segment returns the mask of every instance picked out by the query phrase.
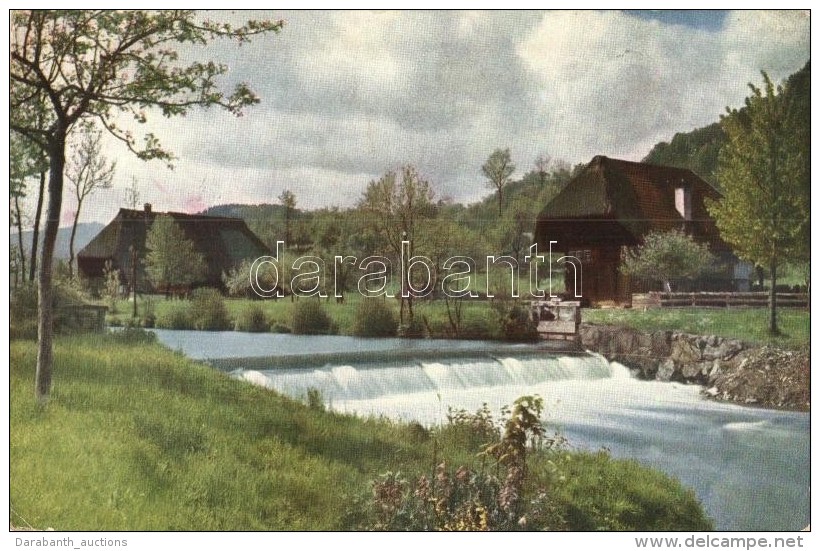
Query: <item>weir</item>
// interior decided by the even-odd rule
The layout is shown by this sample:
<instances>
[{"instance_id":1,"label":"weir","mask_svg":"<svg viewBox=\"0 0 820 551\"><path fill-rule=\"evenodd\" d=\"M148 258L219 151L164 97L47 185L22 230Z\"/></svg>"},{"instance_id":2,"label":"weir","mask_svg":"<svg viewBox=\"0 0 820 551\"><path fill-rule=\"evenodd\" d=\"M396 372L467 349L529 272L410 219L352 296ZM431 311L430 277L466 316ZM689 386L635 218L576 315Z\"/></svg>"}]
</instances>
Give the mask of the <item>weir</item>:
<instances>
[{"instance_id":1,"label":"weir","mask_svg":"<svg viewBox=\"0 0 820 551\"><path fill-rule=\"evenodd\" d=\"M439 394L492 387L526 387L554 381L575 379L590 380L612 377L615 370L621 377L628 376L628 371L614 367L601 356L583 353L559 356L549 354L497 357L488 356L447 358L436 360L384 361L377 363L330 365L317 368L282 368L265 370L245 369L235 372L235 376L294 397L305 397L309 389L318 390L324 399L330 402L357 400L370 400L386 396L433 392ZM445 354L439 351L438 358Z\"/></svg>"},{"instance_id":2,"label":"weir","mask_svg":"<svg viewBox=\"0 0 820 551\"><path fill-rule=\"evenodd\" d=\"M554 350L545 341L536 345L514 345L485 341L446 341L395 339L365 339L337 336L314 337L291 335L224 333L155 330L162 343L229 372L232 376L304 400L309 389L317 389L326 408L342 413L418 422L429 427L444 425L449 407L473 412L486 404L494 415L523 395L540 395L544 400L543 419L549 430L559 430L572 448L595 451L605 447L614 457L634 459L672 475L694 490L720 530L798 530L809 524L810 422L809 414L742 407L704 399L697 385L640 380L631 376L628 369L594 354ZM238 357L256 353L258 357Z\"/></svg>"}]
</instances>

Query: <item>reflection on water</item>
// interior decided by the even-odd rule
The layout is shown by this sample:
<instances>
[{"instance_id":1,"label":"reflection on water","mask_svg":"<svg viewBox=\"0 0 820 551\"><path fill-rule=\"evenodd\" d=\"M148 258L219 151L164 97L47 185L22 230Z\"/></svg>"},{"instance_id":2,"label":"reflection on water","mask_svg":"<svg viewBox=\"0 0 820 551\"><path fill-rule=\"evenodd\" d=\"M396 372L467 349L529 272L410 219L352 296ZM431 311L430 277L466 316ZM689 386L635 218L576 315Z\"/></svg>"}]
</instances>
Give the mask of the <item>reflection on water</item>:
<instances>
[{"instance_id":1,"label":"reflection on water","mask_svg":"<svg viewBox=\"0 0 820 551\"><path fill-rule=\"evenodd\" d=\"M609 448L614 456L636 459L676 477L695 491L720 530L797 530L809 524L809 414L738 407L702 399L698 386L640 381L631 377L627 369L590 354L558 356L526 346L500 347L492 343L449 341L376 340L347 337L310 337L287 335L253 335L158 331L161 341L196 358L290 355L299 363L307 352L312 352L310 367L264 369L266 359L253 360L253 369L237 369L232 375L296 397L305 397L308 388L318 389L329 408L361 415L380 415L432 425L443 422L449 406L474 410L486 403L496 412L524 394L539 394L545 399L546 422L561 430L574 447L590 449ZM332 356L323 364L324 353L362 354L363 362L352 361L349 354L341 364ZM396 359L396 346L407 352Z\"/></svg>"}]
</instances>

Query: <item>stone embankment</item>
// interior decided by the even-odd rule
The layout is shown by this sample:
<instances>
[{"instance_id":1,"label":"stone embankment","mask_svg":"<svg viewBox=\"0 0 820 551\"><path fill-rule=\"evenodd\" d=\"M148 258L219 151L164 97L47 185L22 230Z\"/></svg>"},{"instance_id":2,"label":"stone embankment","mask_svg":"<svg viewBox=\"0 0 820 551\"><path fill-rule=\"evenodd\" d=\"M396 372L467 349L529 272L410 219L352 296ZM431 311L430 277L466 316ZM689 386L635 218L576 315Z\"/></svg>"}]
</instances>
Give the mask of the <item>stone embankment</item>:
<instances>
[{"instance_id":1,"label":"stone embankment","mask_svg":"<svg viewBox=\"0 0 820 551\"><path fill-rule=\"evenodd\" d=\"M649 380L685 382L704 385L704 394L715 399L775 408L805 411L810 410L810 367L808 351L791 351L768 346L757 346L739 340L713 336L704 336L668 331L643 332L628 328L589 324L582 324L580 328L580 343L586 349L599 353L611 361L616 361L636 371L638 377Z\"/></svg>"}]
</instances>

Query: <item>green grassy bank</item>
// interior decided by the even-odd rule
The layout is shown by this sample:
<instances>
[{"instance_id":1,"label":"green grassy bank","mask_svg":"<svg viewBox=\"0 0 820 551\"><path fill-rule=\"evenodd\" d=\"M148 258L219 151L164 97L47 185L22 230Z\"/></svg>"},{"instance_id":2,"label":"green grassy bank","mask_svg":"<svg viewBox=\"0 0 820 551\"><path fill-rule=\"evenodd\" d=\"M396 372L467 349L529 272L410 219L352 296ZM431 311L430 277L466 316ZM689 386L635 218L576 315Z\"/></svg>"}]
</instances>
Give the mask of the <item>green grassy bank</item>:
<instances>
[{"instance_id":1,"label":"green grassy bank","mask_svg":"<svg viewBox=\"0 0 820 551\"><path fill-rule=\"evenodd\" d=\"M768 336L768 310L764 308L687 308L622 309L605 309L583 308L582 322L627 326L647 332L661 329L698 334L736 338L759 344L771 344L787 348L808 347L810 342L810 311L803 309L782 308L778 310L778 322L782 334L777 337ZM228 316L235 322L247 309L260 308L267 326L274 332L291 330L294 309L299 302L316 301L312 298L303 298L296 302L286 298L277 300L225 299ZM490 302L483 300L465 300L461 306L460 338L502 338L498 312L494 311ZM339 334L354 335L355 314L358 304L365 300L383 301L392 311L398 321L398 300L366 299L355 293L348 293L343 303L322 300L321 304ZM415 303L416 320L423 321L425 333L428 329L437 337L453 336L446 303L442 300L420 300ZM168 300L155 296L151 302L158 318L174 310L190 312L192 302L183 300ZM131 318L131 305L125 301L118 301L115 314L108 314L109 321L119 325L126 324Z\"/></svg>"},{"instance_id":2,"label":"green grassy bank","mask_svg":"<svg viewBox=\"0 0 820 551\"><path fill-rule=\"evenodd\" d=\"M37 407L32 396L36 347L32 341L12 341L10 368L10 521L15 525L62 530L290 530L365 529L373 526L372 481L387 471L401 472L411 481L443 461L449 466L468 465L480 471L488 459L476 456L476 435L463 427L445 426L427 429L414 425L334 414L233 379L150 342L126 342L122 336L61 337L56 340L52 399L46 408ZM664 475L629 461L614 461L605 453L577 453L561 447L528 455L526 494L545 496L550 523L542 527L561 529L708 529L711 525L691 492Z\"/></svg>"},{"instance_id":3,"label":"green grassy bank","mask_svg":"<svg viewBox=\"0 0 820 551\"><path fill-rule=\"evenodd\" d=\"M701 335L714 335L739 339L758 344L768 344L788 348L799 348L808 347L810 343L810 312L805 309L780 308L777 312L778 324L782 334L776 337L770 336L767 331L769 310L765 308L689 308L620 309L584 309L582 313L582 321L593 323L625 326L644 331L669 330Z\"/></svg>"}]
</instances>

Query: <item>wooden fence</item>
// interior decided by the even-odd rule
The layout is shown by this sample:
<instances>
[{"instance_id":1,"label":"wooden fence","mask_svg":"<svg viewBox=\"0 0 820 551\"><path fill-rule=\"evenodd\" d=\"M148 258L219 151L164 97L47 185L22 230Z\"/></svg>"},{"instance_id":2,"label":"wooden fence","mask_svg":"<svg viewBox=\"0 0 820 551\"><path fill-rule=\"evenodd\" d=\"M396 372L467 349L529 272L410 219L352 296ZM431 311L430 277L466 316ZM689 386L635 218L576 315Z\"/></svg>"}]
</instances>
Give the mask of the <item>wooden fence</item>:
<instances>
[{"instance_id":1,"label":"wooden fence","mask_svg":"<svg viewBox=\"0 0 820 551\"><path fill-rule=\"evenodd\" d=\"M769 302L769 292L699 292L681 293L649 292L646 301L647 306L666 307L722 307L726 308L737 307L767 307ZM805 293L776 293L778 307L809 308L809 295Z\"/></svg>"}]
</instances>

